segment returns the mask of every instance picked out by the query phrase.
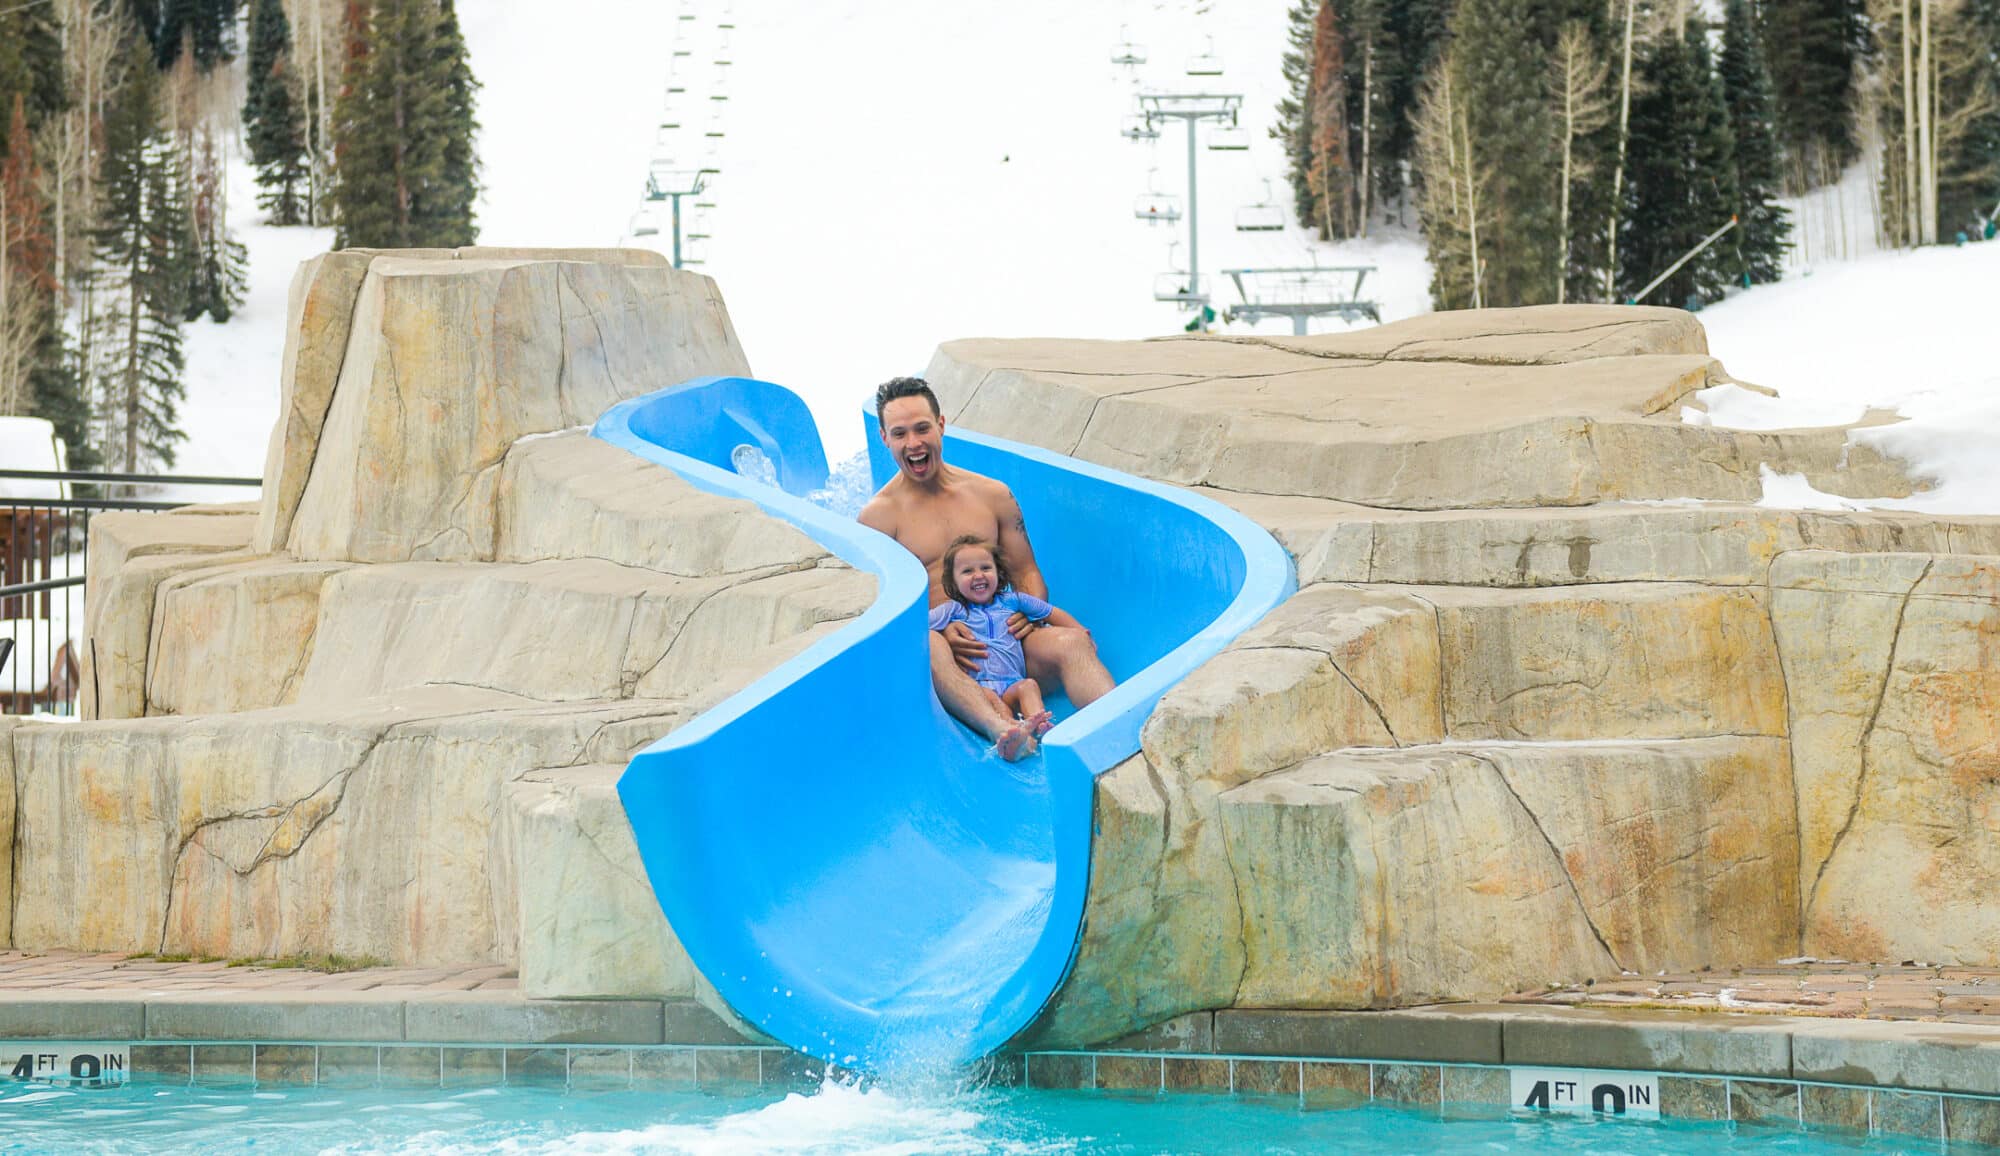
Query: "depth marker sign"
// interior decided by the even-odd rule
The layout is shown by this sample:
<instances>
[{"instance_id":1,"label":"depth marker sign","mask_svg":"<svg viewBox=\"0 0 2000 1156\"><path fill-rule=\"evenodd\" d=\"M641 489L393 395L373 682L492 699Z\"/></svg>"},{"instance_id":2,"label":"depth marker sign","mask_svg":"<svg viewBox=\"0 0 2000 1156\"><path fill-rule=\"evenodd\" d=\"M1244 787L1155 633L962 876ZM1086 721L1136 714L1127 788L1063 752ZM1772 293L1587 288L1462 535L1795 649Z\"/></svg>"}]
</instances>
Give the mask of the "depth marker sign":
<instances>
[{"instance_id":1,"label":"depth marker sign","mask_svg":"<svg viewBox=\"0 0 2000 1156\"><path fill-rule=\"evenodd\" d=\"M1511 1096L1513 1108L1582 1115L1593 1113L1647 1120L1659 1119L1658 1080L1656 1076L1596 1071L1525 1068L1510 1069Z\"/></svg>"},{"instance_id":2,"label":"depth marker sign","mask_svg":"<svg viewBox=\"0 0 2000 1156\"><path fill-rule=\"evenodd\" d=\"M130 1069L130 1045L43 1041L0 1042L0 1067L11 1079L88 1087L120 1086L128 1080Z\"/></svg>"}]
</instances>

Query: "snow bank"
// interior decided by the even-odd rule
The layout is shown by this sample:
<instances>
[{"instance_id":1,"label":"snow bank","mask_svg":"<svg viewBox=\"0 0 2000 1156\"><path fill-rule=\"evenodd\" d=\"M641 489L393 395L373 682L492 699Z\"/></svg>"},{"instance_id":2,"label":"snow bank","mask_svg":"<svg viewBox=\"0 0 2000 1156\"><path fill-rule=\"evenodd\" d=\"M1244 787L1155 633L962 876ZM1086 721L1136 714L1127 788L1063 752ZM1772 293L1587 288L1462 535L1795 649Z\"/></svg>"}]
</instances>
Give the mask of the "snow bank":
<instances>
[{"instance_id":1,"label":"snow bank","mask_svg":"<svg viewBox=\"0 0 2000 1156\"><path fill-rule=\"evenodd\" d=\"M2000 243L1876 254L1848 264L1820 265L1811 274L1739 294L1701 314L1711 347L1735 376L1779 390L1775 399L1728 386L1702 393L1709 423L1732 428L1769 429L1850 424L1872 409L1892 410L1904 420L1857 430L1849 438L1905 460L1916 474L1936 481L1935 489L1908 498L1868 500L1866 506L1953 514L2000 513L2000 354L1996 354L1993 320L1995 286L2000 286ZM1795 505L1815 499L1767 479L1765 504Z\"/></svg>"}]
</instances>

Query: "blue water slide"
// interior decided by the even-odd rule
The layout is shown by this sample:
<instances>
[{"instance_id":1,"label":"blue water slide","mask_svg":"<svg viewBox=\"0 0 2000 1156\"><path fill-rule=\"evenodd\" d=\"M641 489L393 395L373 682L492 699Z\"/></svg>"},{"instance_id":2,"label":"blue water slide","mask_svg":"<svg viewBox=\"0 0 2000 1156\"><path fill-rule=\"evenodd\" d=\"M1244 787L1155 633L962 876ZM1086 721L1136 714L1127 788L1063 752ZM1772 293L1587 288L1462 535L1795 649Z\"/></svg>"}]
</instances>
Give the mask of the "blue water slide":
<instances>
[{"instance_id":1,"label":"blue water slide","mask_svg":"<svg viewBox=\"0 0 2000 1156\"><path fill-rule=\"evenodd\" d=\"M930 685L926 631L927 575L895 541L806 500L829 476L817 428L801 399L778 385L743 378L702 378L620 404L601 417L593 433L714 493L747 499L798 527L836 556L879 581L874 603L860 616L634 757L618 785L655 893L690 958L738 1014L780 1041L823 1059L867 1071L976 1058L997 1049L1034 1020L1067 976L1080 938L1090 866L1093 778L1138 751L1141 726L1165 691L1294 591L1289 557L1262 528L1207 498L1027 446L948 428L945 461L1005 481L1017 496L1053 601L1089 626L1119 687L1082 711L1052 697L1059 721L1036 757L1009 765L941 709ZM775 467L776 486L736 472L750 445ZM878 484L894 469L864 414Z\"/></svg>"}]
</instances>

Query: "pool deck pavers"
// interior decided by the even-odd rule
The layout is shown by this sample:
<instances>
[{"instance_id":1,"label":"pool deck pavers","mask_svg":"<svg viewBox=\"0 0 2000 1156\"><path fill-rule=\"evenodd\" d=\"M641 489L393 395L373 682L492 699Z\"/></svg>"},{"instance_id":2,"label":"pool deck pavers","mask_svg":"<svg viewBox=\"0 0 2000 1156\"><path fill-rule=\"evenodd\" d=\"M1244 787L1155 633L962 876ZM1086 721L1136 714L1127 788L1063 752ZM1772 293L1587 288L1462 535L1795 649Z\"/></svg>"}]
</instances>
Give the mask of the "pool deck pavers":
<instances>
[{"instance_id":1,"label":"pool deck pavers","mask_svg":"<svg viewBox=\"0 0 2000 1156\"><path fill-rule=\"evenodd\" d=\"M1965 1023L2000 1027L2000 969L1946 966L1910 961L1893 964L1864 963L1836 960L1799 960L1768 965L1602 978L1578 983L1552 984L1545 990L1519 993L1505 1002L1593 1008L1667 1008L1687 1011Z\"/></svg>"}]
</instances>

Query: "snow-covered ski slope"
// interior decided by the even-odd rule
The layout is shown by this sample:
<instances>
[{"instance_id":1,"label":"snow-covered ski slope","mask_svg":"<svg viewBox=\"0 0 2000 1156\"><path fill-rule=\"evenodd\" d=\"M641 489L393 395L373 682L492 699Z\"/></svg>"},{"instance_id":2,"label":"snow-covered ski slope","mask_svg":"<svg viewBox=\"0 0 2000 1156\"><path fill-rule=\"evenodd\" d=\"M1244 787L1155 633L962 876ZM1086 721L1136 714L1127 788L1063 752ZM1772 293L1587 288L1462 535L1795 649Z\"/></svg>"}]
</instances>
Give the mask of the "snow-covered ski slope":
<instances>
[{"instance_id":1,"label":"snow-covered ski slope","mask_svg":"<svg viewBox=\"0 0 2000 1156\"><path fill-rule=\"evenodd\" d=\"M1278 202L1288 200L1282 149L1269 135L1281 89L1286 5L1235 0L1140 2L1024 0L1006 4L939 3L934 0L684 0L665 2L482 0L461 7L481 91L486 197L480 211L484 243L605 245L617 240L638 206L678 30L733 22L721 175L714 180L713 240L703 270L717 277L758 375L799 389L840 452L855 448L854 408L879 380L921 370L938 341L968 336L1086 336L1126 338L1177 332L1188 317L1152 299L1152 283L1186 226L1148 226L1132 213L1155 165L1159 190L1185 194L1185 131L1170 124L1157 143L1128 142L1118 131L1133 102L1135 71L1109 62L1122 25L1150 57L1136 77L1151 89L1243 93L1249 152L1201 151L1202 269L1319 263L1382 263L1381 283L1368 286L1394 318L1429 309L1421 242L1406 232L1389 241L1309 247L1306 232L1237 233L1234 210L1263 198L1266 177ZM698 107L713 69L698 50L675 71ZM1185 64L1211 37L1226 69L1221 77L1186 77ZM1284 321L1265 321L1265 332L1290 332ZM666 250L666 234L644 240Z\"/></svg>"}]
</instances>

